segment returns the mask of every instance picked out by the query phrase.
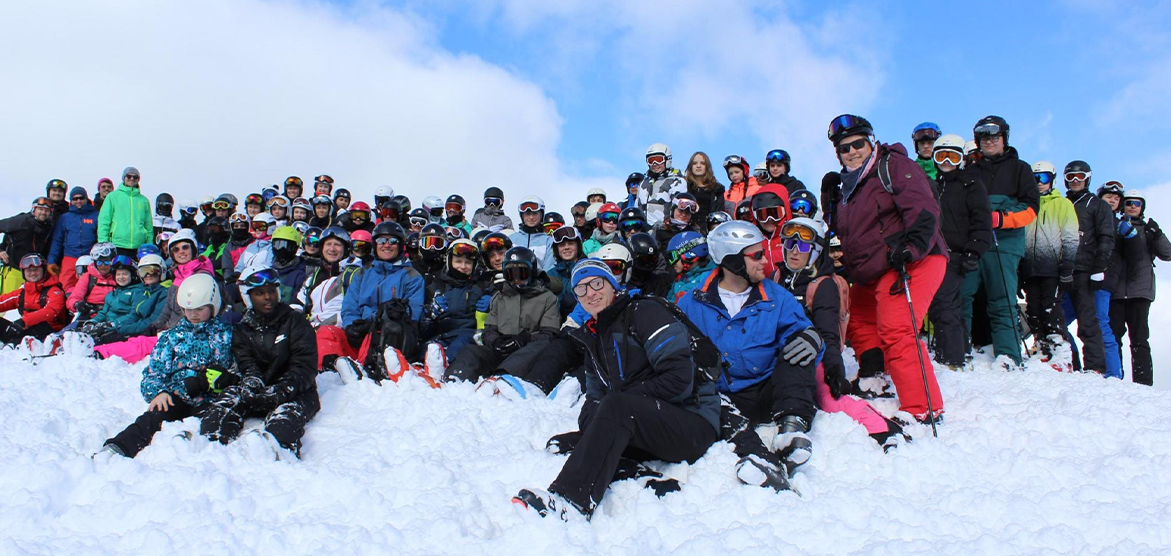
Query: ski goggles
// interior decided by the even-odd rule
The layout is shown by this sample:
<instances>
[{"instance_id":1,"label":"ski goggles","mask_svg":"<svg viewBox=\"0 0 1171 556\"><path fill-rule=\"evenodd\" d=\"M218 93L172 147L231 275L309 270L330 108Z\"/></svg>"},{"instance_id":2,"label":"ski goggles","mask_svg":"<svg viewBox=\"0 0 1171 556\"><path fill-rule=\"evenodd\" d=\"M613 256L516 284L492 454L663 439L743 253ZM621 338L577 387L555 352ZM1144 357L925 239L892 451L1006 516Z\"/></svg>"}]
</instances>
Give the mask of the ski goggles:
<instances>
[{"instance_id":1,"label":"ski goggles","mask_svg":"<svg viewBox=\"0 0 1171 556\"><path fill-rule=\"evenodd\" d=\"M170 212L173 208L173 203L165 202L156 203L156 210L160 212Z\"/></svg>"},{"instance_id":2,"label":"ski goggles","mask_svg":"<svg viewBox=\"0 0 1171 556\"><path fill-rule=\"evenodd\" d=\"M552 241L556 244L559 244L568 241L580 241L581 239L579 232L574 226L562 225L551 232Z\"/></svg>"},{"instance_id":3,"label":"ski goggles","mask_svg":"<svg viewBox=\"0 0 1171 556\"><path fill-rule=\"evenodd\" d=\"M796 199L790 202L790 208L794 214L795 213L812 214L814 210L813 203L807 199Z\"/></svg>"},{"instance_id":4,"label":"ski goggles","mask_svg":"<svg viewBox=\"0 0 1171 556\"><path fill-rule=\"evenodd\" d=\"M47 189L56 189L67 190L67 184L62 180L58 179L54 179L49 181L47 185Z\"/></svg>"},{"instance_id":5,"label":"ski goggles","mask_svg":"<svg viewBox=\"0 0 1171 556\"><path fill-rule=\"evenodd\" d=\"M698 202L690 199L676 199L675 209L693 214L697 213L699 210Z\"/></svg>"},{"instance_id":6,"label":"ski goggles","mask_svg":"<svg viewBox=\"0 0 1171 556\"><path fill-rule=\"evenodd\" d=\"M498 207L503 205L503 198L493 197L485 197L484 200L485 205L489 205Z\"/></svg>"},{"instance_id":7,"label":"ski goggles","mask_svg":"<svg viewBox=\"0 0 1171 556\"><path fill-rule=\"evenodd\" d=\"M938 149L933 154L933 159L936 164L941 164L948 163L957 167L963 159L963 155L961 152L949 149Z\"/></svg>"},{"instance_id":8,"label":"ski goggles","mask_svg":"<svg viewBox=\"0 0 1171 556\"><path fill-rule=\"evenodd\" d=\"M277 206L286 207L288 204L288 199L282 196L273 196L267 203L267 208L272 208L273 206ZM214 209L214 202L213 207Z\"/></svg>"},{"instance_id":9,"label":"ski goggles","mask_svg":"<svg viewBox=\"0 0 1171 556\"><path fill-rule=\"evenodd\" d=\"M1043 185L1051 185L1054 180L1054 174L1049 172L1039 172L1033 174L1037 182Z\"/></svg>"},{"instance_id":10,"label":"ski goggles","mask_svg":"<svg viewBox=\"0 0 1171 556\"><path fill-rule=\"evenodd\" d=\"M533 273L532 268L526 264L514 264L505 266L503 273L505 279L514 284L523 284L529 281Z\"/></svg>"},{"instance_id":11,"label":"ski goggles","mask_svg":"<svg viewBox=\"0 0 1171 556\"><path fill-rule=\"evenodd\" d=\"M218 200L213 203L213 209L218 210L228 210L232 205L226 200Z\"/></svg>"},{"instance_id":12,"label":"ski goggles","mask_svg":"<svg viewBox=\"0 0 1171 556\"><path fill-rule=\"evenodd\" d=\"M245 205L257 205L264 206L265 202L263 196L259 194L254 193L250 194L246 197Z\"/></svg>"},{"instance_id":13,"label":"ski goggles","mask_svg":"<svg viewBox=\"0 0 1171 556\"><path fill-rule=\"evenodd\" d=\"M318 234L306 234L303 241L306 246L316 246L320 244L321 240L321 236Z\"/></svg>"},{"instance_id":14,"label":"ski goggles","mask_svg":"<svg viewBox=\"0 0 1171 556\"><path fill-rule=\"evenodd\" d=\"M276 285L280 283L279 279L279 275L277 271L271 268L265 268L240 279L238 282L239 285L251 288L255 288L270 285Z\"/></svg>"},{"instance_id":15,"label":"ski goggles","mask_svg":"<svg viewBox=\"0 0 1171 556\"><path fill-rule=\"evenodd\" d=\"M430 221L424 217L414 216L409 218L409 222L412 228L420 228L427 225Z\"/></svg>"},{"instance_id":16,"label":"ski goggles","mask_svg":"<svg viewBox=\"0 0 1171 556\"><path fill-rule=\"evenodd\" d=\"M576 219L577 218L585 218L585 212L583 211L571 211L571 216Z\"/></svg>"},{"instance_id":17,"label":"ski goggles","mask_svg":"<svg viewBox=\"0 0 1171 556\"><path fill-rule=\"evenodd\" d=\"M839 143L836 147L836 152L840 154L846 154L853 150L860 150L869 143L868 139L862 138L852 141Z\"/></svg>"},{"instance_id":18,"label":"ski goggles","mask_svg":"<svg viewBox=\"0 0 1171 556\"><path fill-rule=\"evenodd\" d=\"M269 223L262 221L255 221L251 223L251 229L255 231L267 231L269 227Z\"/></svg>"},{"instance_id":19,"label":"ski goggles","mask_svg":"<svg viewBox=\"0 0 1171 556\"><path fill-rule=\"evenodd\" d=\"M615 276L621 276L626 271L627 265L626 261L618 259L602 259L602 261L610 270Z\"/></svg>"},{"instance_id":20,"label":"ski goggles","mask_svg":"<svg viewBox=\"0 0 1171 556\"><path fill-rule=\"evenodd\" d=\"M402 241L398 237L392 236L384 236L386 235L374 238L374 243L377 245L401 245ZM434 238L439 236L427 236L430 238Z\"/></svg>"},{"instance_id":21,"label":"ski goggles","mask_svg":"<svg viewBox=\"0 0 1171 556\"><path fill-rule=\"evenodd\" d=\"M332 206L333 202L331 198L327 195L318 195L313 198L311 202L311 206Z\"/></svg>"},{"instance_id":22,"label":"ski goggles","mask_svg":"<svg viewBox=\"0 0 1171 556\"><path fill-rule=\"evenodd\" d=\"M543 224L543 229L546 234L552 234L556 230L560 228L564 224L557 222L548 222Z\"/></svg>"},{"instance_id":23,"label":"ski goggles","mask_svg":"<svg viewBox=\"0 0 1171 556\"><path fill-rule=\"evenodd\" d=\"M832 139L836 136L851 128L860 127L869 127L869 124L865 121L852 115L844 114L834 119L830 122L827 134L827 138Z\"/></svg>"},{"instance_id":24,"label":"ski goggles","mask_svg":"<svg viewBox=\"0 0 1171 556\"><path fill-rule=\"evenodd\" d=\"M506 250L510 247L506 239L499 237L491 237L484 240L482 246L482 251L486 253L491 251Z\"/></svg>"},{"instance_id":25,"label":"ski goggles","mask_svg":"<svg viewBox=\"0 0 1171 556\"><path fill-rule=\"evenodd\" d=\"M519 212L523 214L529 212L541 212L543 209L539 203L533 202L525 202L520 204L519 208Z\"/></svg>"},{"instance_id":26,"label":"ski goggles","mask_svg":"<svg viewBox=\"0 0 1171 556\"><path fill-rule=\"evenodd\" d=\"M447 240L446 236L430 235L419 237L419 248L426 251L443 251L447 245Z\"/></svg>"},{"instance_id":27,"label":"ski goggles","mask_svg":"<svg viewBox=\"0 0 1171 556\"><path fill-rule=\"evenodd\" d=\"M666 160L666 156L663 154L651 154L646 157L646 161L648 165L658 165L665 164Z\"/></svg>"},{"instance_id":28,"label":"ski goggles","mask_svg":"<svg viewBox=\"0 0 1171 556\"><path fill-rule=\"evenodd\" d=\"M161 276L161 267L157 265L147 265L138 267L137 272L140 279L144 279L149 276L153 275L157 276Z\"/></svg>"},{"instance_id":29,"label":"ski goggles","mask_svg":"<svg viewBox=\"0 0 1171 556\"><path fill-rule=\"evenodd\" d=\"M940 135L935 129L926 128L913 132L912 138L914 142L930 141L934 141L938 139Z\"/></svg>"},{"instance_id":30,"label":"ski goggles","mask_svg":"<svg viewBox=\"0 0 1171 556\"><path fill-rule=\"evenodd\" d=\"M286 179L284 183L286 188L291 186L301 188L303 187L303 182L301 178L295 176Z\"/></svg>"},{"instance_id":31,"label":"ski goggles","mask_svg":"<svg viewBox=\"0 0 1171 556\"><path fill-rule=\"evenodd\" d=\"M212 212L213 208L214 201L207 201L199 205L200 210L205 213Z\"/></svg>"},{"instance_id":32,"label":"ski goggles","mask_svg":"<svg viewBox=\"0 0 1171 556\"><path fill-rule=\"evenodd\" d=\"M642 219L628 219L620 222L621 229L626 232L634 231L639 232L643 231L647 225Z\"/></svg>"},{"instance_id":33,"label":"ski goggles","mask_svg":"<svg viewBox=\"0 0 1171 556\"><path fill-rule=\"evenodd\" d=\"M1101 193L1112 193L1121 195L1125 189L1124 185L1120 182L1111 180L1113 181L1108 181L1103 185L1101 189Z\"/></svg>"},{"instance_id":34,"label":"ski goggles","mask_svg":"<svg viewBox=\"0 0 1171 556\"><path fill-rule=\"evenodd\" d=\"M1125 207L1131 207L1140 208L1144 206L1144 201L1139 199L1127 199L1123 202Z\"/></svg>"},{"instance_id":35,"label":"ski goggles","mask_svg":"<svg viewBox=\"0 0 1171 556\"><path fill-rule=\"evenodd\" d=\"M737 155L730 155L724 158L723 164L724 168L728 168L730 166L738 166L744 164L745 162L741 156Z\"/></svg>"},{"instance_id":36,"label":"ski goggles","mask_svg":"<svg viewBox=\"0 0 1171 556\"><path fill-rule=\"evenodd\" d=\"M53 209L52 203L48 199L44 197L39 197L33 201L32 205L31 205L33 209L38 208L45 208L51 210Z\"/></svg>"},{"instance_id":37,"label":"ski goggles","mask_svg":"<svg viewBox=\"0 0 1171 556\"><path fill-rule=\"evenodd\" d=\"M100 259L111 258L116 249L109 243L98 243L91 249L90 256L95 259Z\"/></svg>"},{"instance_id":38,"label":"ski goggles","mask_svg":"<svg viewBox=\"0 0 1171 556\"><path fill-rule=\"evenodd\" d=\"M473 258L478 254L478 250L474 245L467 243L461 242L453 245L449 251L452 256L460 256Z\"/></svg>"},{"instance_id":39,"label":"ski goggles","mask_svg":"<svg viewBox=\"0 0 1171 556\"><path fill-rule=\"evenodd\" d=\"M782 248L787 251L796 250L801 253L809 253L813 247L812 243L804 241L797 237L791 237L785 239L782 243ZM763 255L763 249L760 253Z\"/></svg>"},{"instance_id":40,"label":"ski goggles","mask_svg":"<svg viewBox=\"0 0 1171 556\"><path fill-rule=\"evenodd\" d=\"M284 239L279 239L277 240L273 240L271 246L273 251L294 251L299 248L296 243L290 240Z\"/></svg>"},{"instance_id":41,"label":"ski goggles","mask_svg":"<svg viewBox=\"0 0 1171 556\"><path fill-rule=\"evenodd\" d=\"M974 129L974 135L979 138L991 137L1000 135L1002 134L1002 130L1001 126L995 123L987 123L976 126Z\"/></svg>"},{"instance_id":42,"label":"ski goggles","mask_svg":"<svg viewBox=\"0 0 1171 556\"><path fill-rule=\"evenodd\" d=\"M784 162L790 158L788 153L782 149L775 149L768 152L765 158L767 162Z\"/></svg>"},{"instance_id":43,"label":"ski goggles","mask_svg":"<svg viewBox=\"0 0 1171 556\"><path fill-rule=\"evenodd\" d=\"M757 222L763 222L772 221L779 222L784 219L786 212L785 206L773 206L771 207L765 207L753 210L752 213Z\"/></svg>"},{"instance_id":44,"label":"ski goggles","mask_svg":"<svg viewBox=\"0 0 1171 556\"><path fill-rule=\"evenodd\" d=\"M667 257L668 262L672 265L681 260L687 263L691 263L699 259L699 256L691 250L706 243L706 239L701 237L685 242L676 249L668 252Z\"/></svg>"},{"instance_id":45,"label":"ski goggles","mask_svg":"<svg viewBox=\"0 0 1171 556\"><path fill-rule=\"evenodd\" d=\"M646 269L653 269L658 266L659 256L655 253L643 253L635 256L633 265L637 268Z\"/></svg>"},{"instance_id":46,"label":"ski goggles","mask_svg":"<svg viewBox=\"0 0 1171 556\"><path fill-rule=\"evenodd\" d=\"M440 217L444 216L445 212L445 207L436 207L428 209L428 213L433 217Z\"/></svg>"},{"instance_id":47,"label":"ski goggles","mask_svg":"<svg viewBox=\"0 0 1171 556\"><path fill-rule=\"evenodd\" d=\"M1076 171L1078 172L1068 172L1064 174L1064 178L1066 182L1073 181L1084 181L1088 180L1091 176L1093 172Z\"/></svg>"},{"instance_id":48,"label":"ski goggles","mask_svg":"<svg viewBox=\"0 0 1171 556\"><path fill-rule=\"evenodd\" d=\"M642 173L636 173L628 177L625 183L626 188L628 189L640 186L645 177Z\"/></svg>"},{"instance_id":49,"label":"ski goggles","mask_svg":"<svg viewBox=\"0 0 1171 556\"><path fill-rule=\"evenodd\" d=\"M379 216L384 220L393 220L397 221L399 216L399 210L392 207L384 207L379 209Z\"/></svg>"},{"instance_id":50,"label":"ski goggles","mask_svg":"<svg viewBox=\"0 0 1171 556\"><path fill-rule=\"evenodd\" d=\"M30 253L22 257L18 264L21 271L25 270L29 268L45 266L45 259L38 254L34 253Z\"/></svg>"},{"instance_id":51,"label":"ski goggles","mask_svg":"<svg viewBox=\"0 0 1171 556\"><path fill-rule=\"evenodd\" d=\"M806 242L815 242L817 237L816 232L807 226L797 223L789 222L782 227L780 237L785 238L795 237Z\"/></svg>"},{"instance_id":52,"label":"ski goggles","mask_svg":"<svg viewBox=\"0 0 1171 556\"><path fill-rule=\"evenodd\" d=\"M369 214L367 211L357 210L355 211L350 211L349 213L352 220L369 220Z\"/></svg>"},{"instance_id":53,"label":"ski goggles","mask_svg":"<svg viewBox=\"0 0 1171 556\"><path fill-rule=\"evenodd\" d=\"M195 215L199 207L189 206L185 206L180 208L180 213L186 216L191 217Z\"/></svg>"},{"instance_id":54,"label":"ski goggles","mask_svg":"<svg viewBox=\"0 0 1171 556\"><path fill-rule=\"evenodd\" d=\"M328 175L323 174L315 177L315 184L325 183L331 185L335 182L332 177Z\"/></svg>"},{"instance_id":55,"label":"ski goggles","mask_svg":"<svg viewBox=\"0 0 1171 556\"><path fill-rule=\"evenodd\" d=\"M610 223L617 223L620 218L620 212L606 212L604 213L599 213L598 217L601 222Z\"/></svg>"},{"instance_id":56,"label":"ski goggles","mask_svg":"<svg viewBox=\"0 0 1171 556\"><path fill-rule=\"evenodd\" d=\"M454 202L450 202L445 204L445 210L452 212L461 213L465 210L465 206L459 203Z\"/></svg>"}]
</instances>

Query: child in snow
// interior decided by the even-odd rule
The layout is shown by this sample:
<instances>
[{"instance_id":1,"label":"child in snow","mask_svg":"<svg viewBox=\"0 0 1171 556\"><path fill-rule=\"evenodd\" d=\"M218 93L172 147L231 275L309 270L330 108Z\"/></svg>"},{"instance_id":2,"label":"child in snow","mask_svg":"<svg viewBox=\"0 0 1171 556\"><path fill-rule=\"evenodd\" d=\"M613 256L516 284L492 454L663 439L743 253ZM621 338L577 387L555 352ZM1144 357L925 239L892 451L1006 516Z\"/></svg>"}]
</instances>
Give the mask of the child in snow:
<instances>
[{"instance_id":1,"label":"child in snow","mask_svg":"<svg viewBox=\"0 0 1171 556\"><path fill-rule=\"evenodd\" d=\"M81 331L93 337L96 345L123 341L130 337L145 334L154 320L162 313L167 297L167 289L160 284L163 261L159 255L145 255L138 264L125 255L118 255L112 265L117 288L108 294L102 307L94 318L81 327Z\"/></svg>"},{"instance_id":2,"label":"child in snow","mask_svg":"<svg viewBox=\"0 0 1171 556\"><path fill-rule=\"evenodd\" d=\"M109 243L98 243L93 246L90 253L93 261L71 290L67 293L66 308L71 312L79 314L79 321L85 321L92 317L103 305L106 295L116 287L112 271L112 264L117 252L113 244Z\"/></svg>"},{"instance_id":3,"label":"child in snow","mask_svg":"<svg viewBox=\"0 0 1171 556\"><path fill-rule=\"evenodd\" d=\"M149 365L144 369L141 389L144 399L149 401L148 410L120 433L105 442L102 452L129 457L133 457L149 444L164 422L181 420L192 415L204 415L214 394L237 381L232 346L233 332L231 326L215 318L220 304L220 292L215 280L208 274L198 274L188 278L179 288L178 299L185 316L176 326L162 333L152 352Z\"/></svg>"},{"instance_id":4,"label":"child in snow","mask_svg":"<svg viewBox=\"0 0 1171 556\"><path fill-rule=\"evenodd\" d=\"M45 259L35 252L23 256L19 264L24 282L21 287L0 297L0 314L17 308L21 316L14 321L0 318L0 343L14 343L29 335L43 341L50 333L60 331L69 320L69 316L65 309L65 297L56 277L49 276Z\"/></svg>"}]
</instances>

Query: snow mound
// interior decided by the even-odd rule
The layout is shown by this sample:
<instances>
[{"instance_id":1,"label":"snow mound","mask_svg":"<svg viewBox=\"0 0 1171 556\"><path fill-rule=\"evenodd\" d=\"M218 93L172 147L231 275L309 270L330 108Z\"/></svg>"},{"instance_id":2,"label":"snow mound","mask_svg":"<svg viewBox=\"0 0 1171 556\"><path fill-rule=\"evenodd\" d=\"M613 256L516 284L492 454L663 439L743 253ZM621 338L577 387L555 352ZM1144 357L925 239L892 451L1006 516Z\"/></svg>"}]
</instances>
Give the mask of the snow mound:
<instances>
[{"instance_id":1,"label":"snow mound","mask_svg":"<svg viewBox=\"0 0 1171 556\"><path fill-rule=\"evenodd\" d=\"M696 464L658 467L683 483L683 490L660 499L631 481L615 484L590 523L532 519L515 511L508 499L522 487L547 487L565 459L542 450L549 436L575 428L576 409L556 400L506 401L462 384L434 391L416 378L382 388L367 381L344 386L334 373L319 377L323 410L307 429L302 461L271 461L243 442L225 446L175 437L198 426L194 420L168 424L139 458L95 462L89 457L147 407L138 390L142 366L62 355L29 363L12 350L0 351L6 384L0 390L0 493L0 551L6 554L197 553L268 554L667 554L1164 554L1171 550L1171 482L1165 478L1171 463L1171 399L1164 393L1125 382L1055 372L1044 363L1030 362L1028 372L993 372L982 355L971 373L938 371L948 410L937 440L924 425L909 428L916 441L886 454L847 416L820 414L813 426L814 457L792 480L800 495L741 485L734 475L736 456L721 442ZM895 402L882 400L879 409L892 414Z\"/></svg>"}]
</instances>

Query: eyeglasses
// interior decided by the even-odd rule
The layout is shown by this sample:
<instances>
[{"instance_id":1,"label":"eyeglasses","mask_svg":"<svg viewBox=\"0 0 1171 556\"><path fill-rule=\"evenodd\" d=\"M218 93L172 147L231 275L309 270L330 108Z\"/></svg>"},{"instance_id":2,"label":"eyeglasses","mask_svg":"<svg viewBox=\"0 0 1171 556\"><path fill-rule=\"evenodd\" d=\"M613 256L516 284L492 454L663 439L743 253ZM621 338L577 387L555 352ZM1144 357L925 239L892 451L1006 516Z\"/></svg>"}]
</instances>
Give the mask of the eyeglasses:
<instances>
[{"instance_id":1,"label":"eyeglasses","mask_svg":"<svg viewBox=\"0 0 1171 556\"><path fill-rule=\"evenodd\" d=\"M262 221L256 221L251 224L252 230L257 231L267 231L269 227L269 223Z\"/></svg>"},{"instance_id":2,"label":"eyeglasses","mask_svg":"<svg viewBox=\"0 0 1171 556\"><path fill-rule=\"evenodd\" d=\"M646 156L646 161L648 165L665 164L666 160L666 156L661 154L654 154Z\"/></svg>"},{"instance_id":3,"label":"eyeglasses","mask_svg":"<svg viewBox=\"0 0 1171 556\"><path fill-rule=\"evenodd\" d=\"M503 202L503 198L493 197L485 197L484 199L485 205L501 206Z\"/></svg>"},{"instance_id":4,"label":"eyeglasses","mask_svg":"<svg viewBox=\"0 0 1171 556\"><path fill-rule=\"evenodd\" d=\"M755 261L759 261L765 258L766 253L763 249L750 253L745 253L743 256L747 259Z\"/></svg>"},{"instance_id":5,"label":"eyeglasses","mask_svg":"<svg viewBox=\"0 0 1171 556\"><path fill-rule=\"evenodd\" d=\"M148 265L137 268L138 275L140 279L144 279L149 276L153 275L157 276L161 275L161 268L157 265Z\"/></svg>"},{"instance_id":6,"label":"eyeglasses","mask_svg":"<svg viewBox=\"0 0 1171 556\"><path fill-rule=\"evenodd\" d=\"M1033 174L1037 182L1044 185L1051 185L1055 177L1053 173L1045 172L1039 172Z\"/></svg>"},{"instance_id":7,"label":"eyeglasses","mask_svg":"<svg viewBox=\"0 0 1171 556\"><path fill-rule=\"evenodd\" d=\"M596 277L588 281L581 282L572 289L574 293L578 298L583 297L587 294L589 290L600 291L606 285L606 280L600 277Z\"/></svg>"},{"instance_id":8,"label":"eyeglasses","mask_svg":"<svg viewBox=\"0 0 1171 556\"><path fill-rule=\"evenodd\" d=\"M369 213L365 211L350 211L351 220L369 220Z\"/></svg>"},{"instance_id":9,"label":"eyeglasses","mask_svg":"<svg viewBox=\"0 0 1171 556\"><path fill-rule=\"evenodd\" d=\"M685 212L689 212L693 214L697 213L699 209L699 206L697 202L690 199L676 199L676 210L680 210Z\"/></svg>"},{"instance_id":10,"label":"eyeglasses","mask_svg":"<svg viewBox=\"0 0 1171 556\"><path fill-rule=\"evenodd\" d=\"M948 149L939 149L934 152L933 157L935 163L940 164L949 163L957 167L963 159L963 154L957 151Z\"/></svg>"},{"instance_id":11,"label":"eyeglasses","mask_svg":"<svg viewBox=\"0 0 1171 556\"><path fill-rule=\"evenodd\" d=\"M992 123L987 123L974 127L974 135L982 139L989 138L1000 135L1002 133L1001 128L998 124Z\"/></svg>"},{"instance_id":12,"label":"eyeglasses","mask_svg":"<svg viewBox=\"0 0 1171 556\"><path fill-rule=\"evenodd\" d=\"M272 285L279 284L279 275L276 270L269 268L265 268L239 280L237 284L252 288L260 287L268 285Z\"/></svg>"},{"instance_id":13,"label":"eyeglasses","mask_svg":"<svg viewBox=\"0 0 1171 556\"><path fill-rule=\"evenodd\" d=\"M270 208L274 206L274 205L278 205L283 207L288 205L288 199L282 196L275 196L269 200L267 206ZM214 202L213 207L214 209Z\"/></svg>"},{"instance_id":14,"label":"eyeglasses","mask_svg":"<svg viewBox=\"0 0 1171 556\"><path fill-rule=\"evenodd\" d=\"M521 204L519 208L519 212L523 213L532 212L541 212L542 208L539 203L533 202L526 202Z\"/></svg>"},{"instance_id":15,"label":"eyeglasses","mask_svg":"<svg viewBox=\"0 0 1171 556\"><path fill-rule=\"evenodd\" d=\"M812 243L807 242L795 237L791 237L784 240L782 244L782 248L787 251L797 250L801 253L807 253L811 251L813 246Z\"/></svg>"},{"instance_id":16,"label":"eyeglasses","mask_svg":"<svg viewBox=\"0 0 1171 556\"><path fill-rule=\"evenodd\" d=\"M842 142L837 145L836 150L839 154L844 154L848 153L852 150L860 150L864 147L869 144L868 140L863 138L848 142Z\"/></svg>"},{"instance_id":17,"label":"eyeglasses","mask_svg":"<svg viewBox=\"0 0 1171 556\"><path fill-rule=\"evenodd\" d=\"M1069 172L1064 174L1065 181L1085 181L1089 179L1093 172L1083 172L1079 171L1077 172Z\"/></svg>"},{"instance_id":18,"label":"eyeglasses","mask_svg":"<svg viewBox=\"0 0 1171 556\"><path fill-rule=\"evenodd\" d=\"M1128 199L1124 201L1124 206L1128 207L1132 207L1141 208L1144 204L1143 200L1135 199Z\"/></svg>"},{"instance_id":19,"label":"eyeglasses","mask_svg":"<svg viewBox=\"0 0 1171 556\"><path fill-rule=\"evenodd\" d=\"M380 236L375 238L374 239L374 243L381 246L384 245L401 245L401 241L398 237L392 236ZM436 236L427 236L430 237L438 237Z\"/></svg>"},{"instance_id":20,"label":"eyeglasses","mask_svg":"<svg viewBox=\"0 0 1171 556\"><path fill-rule=\"evenodd\" d=\"M552 241L556 244L562 243L568 241L580 241L580 235L577 229L572 226L562 225L551 232Z\"/></svg>"},{"instance_id":21,"label":"eyeglasses","mask_svg":"<svg viewBox=\"0 0 1171 556\"><path fill-rule=\"evenodd\" d=\"M612 274L619 276L623 274L627 268L627 264L624 260L614 259L603 259L602 261L609 267Z\"/></svg>"},{"instance_id":22,"label":"eyeglasses","mask_svg":"<svg viewBox=\"0 0 1171 556\"><path fill-rule=\"evenodd\" d=\"M806 242L812 242L816 240L817 236L814 230L800 223L788 222L782 227L780 237L785 238L796 237Z\"/></svg>"},{"instance_id":23,"label":"eyeglasses","mask_svg":"<svg viewBox=\"0 0 1171 556\"><path fill-rule=\"evenodd\" d=\"M462 212L466 209L464 206L458 203L453 202L445 203L445 210L449 211L458 212Z\"/></svg>"},{"instance_id":24,"label":"eyeglasses","mask_svg":"<svg viewBox=\"0 0 1171 556\"><path fill-rule=\"evenodd\" d=\"M447 238L443 236L429 235L419 237L419 245L422 250L431 251L443 251L447 245Z\"/></svg>"},{"instance_id":25,"label":"eyeglasses","mask_svg":"<svg viewBox=\"0 0 1171 556\"><path fill-rule=\"evenodd\" d=\"M779 222L785 218L785 207L781 206L774 206L772 207L766 207L755 209L752 213L757 222L763 222L772 221Z\"/></svg>"},{"instance_id":26,"label":"eyeglasses","mask_svg":"<svg viewBox=\"0 0 1171 556\"><path fill-rule=\"evenodd\" d=\"M790 207L793 213L797 213L812 214L814 210L813 203L807 199L796 199L790 202Z\"/></svg>"},{"instance_id":27,"label":"eyeglasses","mask_svg":"<svg viewBox=\"0 0 1171 556\"><path fill-rule=\"evenodd\" d=\"M645 229L646 224L643 220L637 219L628 219L621 222L621 229L624 231L641 231Z\"/></svg>"},{"instance_id":28,"label":"eyeglasses","mask_svg":"<svg viewBox=\"0 0 1171 556\"><path fill-rule=\"evenodd\" d=\"M602 222L611 223L618 223L620 216L620 212L606 212L604 213L599 213L598 217Z\"/></svg>"},{"instance_id":29,"label":"eyeglasses","mask_svg":"<svg viewBox=\"0 0 1171 556\"><path fill-rule=\"evenodd\" d=\"M766 156L766 162L784 162L785 160L790 158L787 152L781 149L776 149L768 152Z\"/></svg>"},{"instance_id":30,"label":"eyeglasses","mask_svg":"<svg viewBox=\"0 0 1171 556\"><path fill-rule=\"evenodd\" d=\"M213 203L213 209L218 210L228 210L231 206L229 202L225 200L218 200Z\"/></svg>"}]
</instances>

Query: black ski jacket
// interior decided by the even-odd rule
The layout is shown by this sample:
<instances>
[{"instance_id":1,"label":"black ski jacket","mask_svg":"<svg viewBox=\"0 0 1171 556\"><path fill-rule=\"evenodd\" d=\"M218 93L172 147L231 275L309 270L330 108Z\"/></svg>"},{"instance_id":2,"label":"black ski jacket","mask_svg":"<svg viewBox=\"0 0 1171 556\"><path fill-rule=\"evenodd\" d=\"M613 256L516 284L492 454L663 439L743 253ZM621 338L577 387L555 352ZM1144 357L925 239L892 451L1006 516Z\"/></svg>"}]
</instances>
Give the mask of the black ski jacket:
<instances>
[{"instance_id":1,"label":"black ski jacket","mask_svg":"<svg viewBox=\"0 0 1171 556\"><path fill-rule=\"evenodd\" d=\"M1121 259L1117 266L1119 271L1116 283L1112 291L1112 299L1143 299L1154 301L1156 290L1154 263L1155 258L1165 261L1171 261L1171 243L1156 223L1140 218L1130 219L1131 224L1138 232L1130 239L1118 237L1116 247L1117 254Z\"/></svg>"},{"instance_id":2,"label":"black ski jacket","mask_svg":"<svg viewBox=\"0 0 1171 556\"><path fill-rule=\"evenodd\" d=\"M957 260L961 256L969 252L978 258L991 246L991 212L987 190L977 173L964 170L954 170L947 173L940 172L934 184L936 197L939 203L941 212L940 225L949 252L954 254L949 260Z\"/></svg>"},{"instance_id":3,"label":"black ski jacket","mask_svg":"<svg viewBox=\"0 0 1171 556\"><path fill-rule=\"evenodd\" d=\"M26 254L37 253L46 259L50 250L53 225L51 220L43 222L36 219L30 211L0 220L0 233L5 234L4 240L0 244L0 248L8 254L9 266L19 269L19 262Z\"/></svg>"},{"instance_id":4,"label":"black ski jacket","mask_svg":"<svg viewBox=\"0 0 1171 556\"><path fill-rule=\"evenodd\" d=\"M793 193L799 190L807 189L805 185L799 180L790 175L786 174L778 178L774 179L770 176L763 182L758 182L762 187L770 183L780 184L786 188L790 198L792 197Z\"/></svg>"},{"instance_id":5,"label":"black ski jacket","mask_svg":"<svg viewBox=\"0 0 1171 556\"><path fill-rule=\"evenodd\" d=\"M1073 204L1079 220L1079 244L1075 260L1074 272L1099 273L1106 272L1114 248L1116 227L1112 209L1109 205L1087 189L1080 192L1067 192L1066 196Z\"/></svg>"},{"instance_id":6,"label":"black ski jacket","mask_svg":"<svg viewBox=\"0 0 1171 556\"><path fill-rule=\"evenodd\" d=\"M780 273L778 283L790 292L805 309L807 315L823 341L825 350L822 357L822 362L827 369L834 367L844 371L844 364L841 353L845 338L840 337L839 319L841 302L838 289L832 278L834 267L828 253L823 253L814 268L803 269L796 272L790 270L782 263L779 269ZM816 278L823 276L829 277L818 286L810 311L805 297L809 284Z\"/></svg>"},{"instance_id":7,"label":"black ski jacket","mask_svg":"<svg viewBox=\"0 0 1171 556\"><path fill-rule=\"evenodd\" d=\"M289 384L293 386L293 398L312 391L316 396L317 348L315 332L303 315L281 302L271 315L261 316L250 309L234 330L232 348L242 377L257 376L268 386Z\"/></svg>"}]
</instances>

